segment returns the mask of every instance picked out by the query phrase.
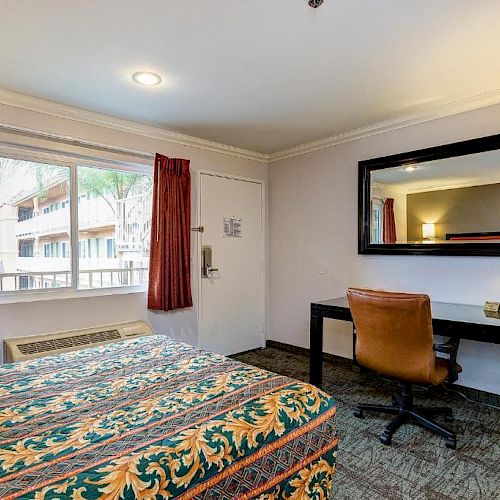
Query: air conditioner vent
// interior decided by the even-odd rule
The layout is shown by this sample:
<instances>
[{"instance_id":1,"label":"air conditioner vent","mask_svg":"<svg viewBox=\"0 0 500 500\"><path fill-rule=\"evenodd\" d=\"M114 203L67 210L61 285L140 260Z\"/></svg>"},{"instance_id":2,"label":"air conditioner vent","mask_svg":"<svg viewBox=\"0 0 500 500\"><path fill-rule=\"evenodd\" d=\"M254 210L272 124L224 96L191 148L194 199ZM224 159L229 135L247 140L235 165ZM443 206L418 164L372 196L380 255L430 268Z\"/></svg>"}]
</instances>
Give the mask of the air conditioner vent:
<instances>
[{"instance_id":1,"label":"air conditioner vent","mask_svg":"<svg viewBox=\"0 0 500 500\"><path fill-rule=\"evenodd\" d=\"M120 324L74 331L60 332L36 336L17 338L5 339L5 361L12 362L36 358L62 352L72 351L105 344L122 340L133 337L148 335L152 334L150 326L146 323L142 321L137 321Z\"/></svg>"},{"instance_id":2,"label":"air conditioner vent","mask_svg":"<svg viewBox=\"0 0 500 500\"><path fill-rule=\"evenodd\" d=\"M90 346L98 343L122 339L117 329L105 331L95 332L89 334L85 334L72 336L49 340L39 341L22 344L18 344L18 347L22 354L27 355L37 353L41 353L60 350L80 346Z\"/></svg>"}]
</instances>

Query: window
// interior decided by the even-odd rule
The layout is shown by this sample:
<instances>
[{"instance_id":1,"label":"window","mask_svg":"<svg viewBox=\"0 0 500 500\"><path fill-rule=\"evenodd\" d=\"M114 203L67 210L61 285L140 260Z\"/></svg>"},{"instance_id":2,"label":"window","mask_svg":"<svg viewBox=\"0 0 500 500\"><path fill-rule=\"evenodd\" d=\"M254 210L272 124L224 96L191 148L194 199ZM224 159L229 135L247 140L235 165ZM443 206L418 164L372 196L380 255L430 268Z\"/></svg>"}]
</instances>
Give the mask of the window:
<instances>
[{"instance_id":1,"label":"window","mask_svg":"<svg viewBox=\"0 0 500 500\"><path fill-rule=\"evenodd\" d=\"M30 289L29 288L29 281L28 276L19 276L19 289L24 290Z\"/></svg>"},{"instance_id":2,"label":"window","mask_svg":"<svg viewBox=\"0 0 500 500\"><path fill-rule=\"evenodd\" d=\"M372 200L372 206L371 215L372 219L371 230L372 231L371 238L371 244L383 244L383 211L384 203L382 199L373 197Z\"/></svg>"},{"instance_id":3,"label":"window","mask_svg":"<svg viewBox=\"0 0 500 500\"><path fill-rule=\"evenodd\" d=\"M106 250L107 252L106 257L109 258L115 258L115 243L114 238L108 238L106 241Z\"/></svg>"},{"instance_id":4,"label":"window","mask_svg":"<svg viewBox=\"0 0 500 500\"><path fill-rule=\"evenodd\" d=\"M29 219L33 217L33 208L29 207L19 207L18 210L18 221L21 222L21 221Z\"/></svg>"},{"instance_id":5,"label":"window","mask_svg":"<svg viewBox=\"0 0 500 500\"><path fill-rule=\"evenodd\" d=\"M17 291L59 288L78 289L91 289L146 284L148 274L150 226L152 193L152 179L150 175L112 169L73 165L62 166L0 157L0 240L2 244L0 251L0 293L12 293ZM78 277L72 269L72 253L78 261ZM73 235L78 237L78 243L72 244ZM74 214L70 209L70 203L75 203Z\"/></svg>"},{"instance_id":6,"label":"window","mask_svg":"<svg viewBox=\"0 0 500 500\"><path fill-rule=\"evenodd\" d=\"M19 256L22 257L33 257L33 240L20 240L19 243Z\"/></svg>"},{"instance_id":7,"label":"window","mask_svg":"<svg viewBox=\"0 0 500 500\"><path fill-rule=\"evenodd\" d=\"M64 234L68 240L70 236L70 220L69 213L46 213L45 208L55 203L60 199L68 199L71 173L70 168L53 165L6 158L0 158L0 239L2 243L0 253L0 292L14 292L18 290L31 290L43 287L43 274L50 278L51 286L71 286L72 282L70 257L54 259L53 249L49 246L55 237L59 238Z\"/></svg>"},{"instance_id":8,"label":"window","mask_svg":"<svg viewBox=\"0 0 500 500\"><path fill-rule=\"evenodd\" d=\"M79 243L79 257L83 257L83 258L87 257L87 244L86 240L80 240Z\"/></svg>"},{"instance_id":9,"label":"window","mask_svg":"<svg viewBox=\"0 0 500 500\"><path fill-rule=\"evenodd\" d=\"M149 175L88 167L78 167L78 183L79 189L78 216L80 239L89 234L86 252L79 251L79 282L81 288L94 288L145 284L148 272L152 179Z\"/></svg>"},{"instance_id":10,"label":"window","mask_svg":"<svg viewBox=\"0 0 500 500\"><path fill-rule=\"evenodd\" d=\"M65 258L69 258L70 256L70 249L69 242L62 242L62 257Z\"/></svg>"}]
</instances>

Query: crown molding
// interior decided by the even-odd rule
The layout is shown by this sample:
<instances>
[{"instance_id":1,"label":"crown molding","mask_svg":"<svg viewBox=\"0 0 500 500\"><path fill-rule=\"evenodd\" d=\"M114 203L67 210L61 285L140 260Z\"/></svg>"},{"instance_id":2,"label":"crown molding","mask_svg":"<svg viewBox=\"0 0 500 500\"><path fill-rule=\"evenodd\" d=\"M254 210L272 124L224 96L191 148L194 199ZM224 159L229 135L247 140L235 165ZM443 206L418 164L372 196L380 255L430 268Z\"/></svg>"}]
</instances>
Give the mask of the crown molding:
<instances>
[{"instance_id":1,"label":"crown molding","mask_svg":"<svg viewBox=\"0 0 500 500\"><path fill-rule=\"evenodd\" d=\"M87 124L94 125L195 148L266 163L270 163L320 150L407 127L490 106L500 104L500 89L428 107L425 109L325 138L303 144L269 154L257 152L187 135L172 131L102 114L7 90L0 88L0 103L5 105Z\"/></svg>"},{"instance_id":2,"label":"crown molding","mask_svg":"<svg viewBox=\"0 0 500 500\"><path fill-rule=\"evenodd\" d=\"M399 129L478 109L498 104L500 104L500 89L492 91L430 107L423 110L403 115L393 119L384 121L329 137L300 145L270 154L269 159L270 163L316 151L332 147L345 143L393 131Z\"/></svg>"},{"instance_id":3,"label":"crown molding","mask_svg":"<svg viewBox=\"0 0 500 500\"><path fill-rule=\"evenodd\" d=\"M266 163L269 161L269 155L208 140L195 137L172 131L98 113L15 92L0 88L0 104L87 124L99 126L178 144L199 149Z\"/></svg>"}]
</instances>

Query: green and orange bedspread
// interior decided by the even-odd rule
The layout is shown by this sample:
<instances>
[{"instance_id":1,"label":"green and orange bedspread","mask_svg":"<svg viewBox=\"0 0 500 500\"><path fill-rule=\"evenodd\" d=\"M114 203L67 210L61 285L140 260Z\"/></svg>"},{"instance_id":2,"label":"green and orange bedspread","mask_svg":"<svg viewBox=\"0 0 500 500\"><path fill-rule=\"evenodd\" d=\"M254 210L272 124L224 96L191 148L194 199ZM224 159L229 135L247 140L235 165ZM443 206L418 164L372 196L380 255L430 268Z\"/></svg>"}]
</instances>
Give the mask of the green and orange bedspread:
<instances>
[{"instance_id":1,"label":"green and orange bedspread","mask_svg":"<svg viewBox=\"0 0 500 500\"><path fill-rule=\"evenodd\" d=\"M288 499L328 498L335 469L337 442L334 400L313 386L179 343L167 337L156 335L0 367L0 498L69 499L154 499L184 498L225 499L231 498Z\"/></svg>"}]
</instances>

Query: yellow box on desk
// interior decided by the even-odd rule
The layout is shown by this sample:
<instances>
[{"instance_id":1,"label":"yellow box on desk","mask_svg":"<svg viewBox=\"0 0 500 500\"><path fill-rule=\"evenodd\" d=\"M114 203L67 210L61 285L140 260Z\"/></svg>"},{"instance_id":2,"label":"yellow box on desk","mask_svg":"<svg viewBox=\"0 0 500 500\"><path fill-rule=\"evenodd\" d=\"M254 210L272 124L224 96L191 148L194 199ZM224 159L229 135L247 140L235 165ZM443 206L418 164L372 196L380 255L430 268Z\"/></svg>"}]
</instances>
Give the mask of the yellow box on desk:
<instances>
[{"instance_id":1,"label":"yellow box on desk","mask_svg":"<svg viewBox=\"0 0 500 500\"><path fill-rule=\"evenodd\" d=\"M487 312L496 312L496 313L500 312L500 302L486 301L484 307L484 311Z\"/></svg>"}]
</instances>

